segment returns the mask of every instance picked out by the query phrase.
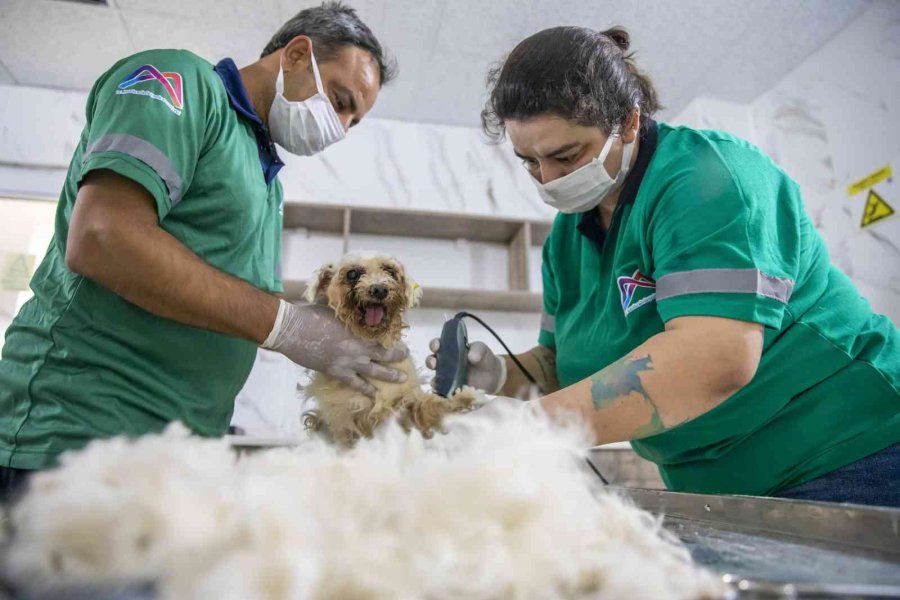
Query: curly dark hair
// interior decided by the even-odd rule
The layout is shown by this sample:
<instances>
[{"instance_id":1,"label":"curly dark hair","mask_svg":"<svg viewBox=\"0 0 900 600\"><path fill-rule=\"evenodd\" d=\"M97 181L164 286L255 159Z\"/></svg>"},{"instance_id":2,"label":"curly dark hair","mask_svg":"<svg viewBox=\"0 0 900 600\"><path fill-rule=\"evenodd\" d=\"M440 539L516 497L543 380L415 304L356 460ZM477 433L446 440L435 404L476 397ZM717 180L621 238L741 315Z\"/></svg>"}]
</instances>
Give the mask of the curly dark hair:
<instances>
[{"instance_id":1,"label":"curly dark hair","mask_svg":"<svg viewBox=\"0 0 900 600\"><path fill-rule=\"evenodd\" d=\"M491 69L488 76L489 97L481 116L483 130L494 142L504 139L506 119L525 120L539 115L550 114L588 126L601 127L607 134L616 126L624 124L633 106L639 105L643 117L650 117L661 108L657 94L649 77L638 69L628 51L630 39L626 29L617 27L601 32L582 27L567 26L547 29L533 35L519 43L500 64ZM644 119L641 127L649 121Z\"/></svg>"},{"instance_id":2,"label":"curly dark hair","mask_svg":"<svg viewBox=\"0 0 900 600\"><path fill-rule=\"evenodd\" d=\"M328 1L319 6L302 10L284 24L275 34L263 50L262 58L284 47L294 38L301 35L307 36L313 40L317 59L321 62L326 62L334 57L345 46L355 46L368 51L377 62L379 68L380 82L382 86L396 77L397 71L396 60L387 53L373 33L358 16L355 10L339 1Z\"/></svg>"}]
</instances>

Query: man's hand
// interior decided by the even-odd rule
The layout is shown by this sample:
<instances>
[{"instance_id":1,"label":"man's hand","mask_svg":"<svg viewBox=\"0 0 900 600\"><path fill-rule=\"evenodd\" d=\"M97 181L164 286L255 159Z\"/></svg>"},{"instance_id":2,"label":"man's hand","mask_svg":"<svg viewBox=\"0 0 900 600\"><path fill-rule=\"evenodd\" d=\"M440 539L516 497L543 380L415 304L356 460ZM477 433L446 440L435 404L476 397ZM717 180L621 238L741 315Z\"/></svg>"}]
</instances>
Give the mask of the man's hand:
<instances>
[{"instance_id":1,"label":"man's hand","mask_svg":"<svg viewBox=\"0 0 900 600\"><path fill-rule=\"evenodd\" d=\"M404 382L407 377L405 373L385 366L378 362L391 363L403 360L408 354L407 348L401 344L389 349L383 347L374 342L355 337L335 318L331 308L319 305L295 305L281 300L277 318L272 331L261 347L282 353L296 363L307 368L325 373L344 382L356 390L371 396L375 395L375 389L365 378L372 378L390 382Z\"/></svg>"}]
</instances>

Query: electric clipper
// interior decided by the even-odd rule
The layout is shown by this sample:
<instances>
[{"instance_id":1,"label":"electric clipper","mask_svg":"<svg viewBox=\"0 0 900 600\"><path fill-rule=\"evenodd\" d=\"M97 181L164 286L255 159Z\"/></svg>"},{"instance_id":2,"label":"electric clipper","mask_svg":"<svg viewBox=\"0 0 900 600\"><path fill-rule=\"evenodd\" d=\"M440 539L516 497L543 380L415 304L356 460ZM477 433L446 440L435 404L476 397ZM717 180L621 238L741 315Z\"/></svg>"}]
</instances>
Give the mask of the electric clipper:
<instances>
[{"instance_id":1,"label":"electric clipper","mask_svg":"<svg viewBox=\"0 0 900 600\"><path fill-rule=\"evenodd\" d=\"M466 326L463 320L467 313L461 312L445 323L442 329L439 349L436 353L436 358L434 392L441 396L447 397L468 383L468 353L469 349Z\"/></svg>"}]
</instances>

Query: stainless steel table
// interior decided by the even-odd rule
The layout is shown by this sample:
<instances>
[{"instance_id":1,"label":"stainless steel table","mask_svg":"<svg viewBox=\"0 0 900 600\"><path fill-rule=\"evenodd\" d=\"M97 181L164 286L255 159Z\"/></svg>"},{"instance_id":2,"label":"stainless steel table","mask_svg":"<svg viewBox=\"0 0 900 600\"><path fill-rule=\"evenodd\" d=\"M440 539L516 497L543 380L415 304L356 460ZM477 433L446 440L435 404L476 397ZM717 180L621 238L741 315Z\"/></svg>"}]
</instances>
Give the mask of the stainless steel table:
<instances>
[{"instance_id":1,"label":"stainless steel table","mask_svg":"<svg viewBox=\"0 0 900 600\"><path fill-rule=\"evenodd\" d=\"M695 561L727 577L738 598L900 598L900 510L758 497L690 494L609 486L630 499L638 506L664 518L664 526L687 545Z\"/></svg>"}]
</instances>

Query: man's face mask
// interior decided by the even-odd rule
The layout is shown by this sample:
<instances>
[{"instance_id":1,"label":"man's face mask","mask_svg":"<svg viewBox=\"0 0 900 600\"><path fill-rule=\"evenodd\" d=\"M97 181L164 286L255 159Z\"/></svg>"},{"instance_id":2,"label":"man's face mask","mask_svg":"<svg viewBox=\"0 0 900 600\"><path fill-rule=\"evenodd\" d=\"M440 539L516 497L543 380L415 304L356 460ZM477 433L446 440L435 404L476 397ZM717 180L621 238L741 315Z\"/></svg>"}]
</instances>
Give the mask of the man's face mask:
<instances>
[{"instance_id":1,"label":"man's face mask","mask_svg":"<svg viewBox=\"0 0 900 600\"><path fill-rule=\"evenodd\" d=\"M321 152L327 147L345 137L345 130L329 98L325 94L315 56L311 51L311 62L316 85L317 93L308 99L301 101L289 101L283 96L284 84L284 73L281 67L276 81L275 96L269 112L269 129L273 140L293 154L308 156Z\"/></svg>"}]
</instances>

